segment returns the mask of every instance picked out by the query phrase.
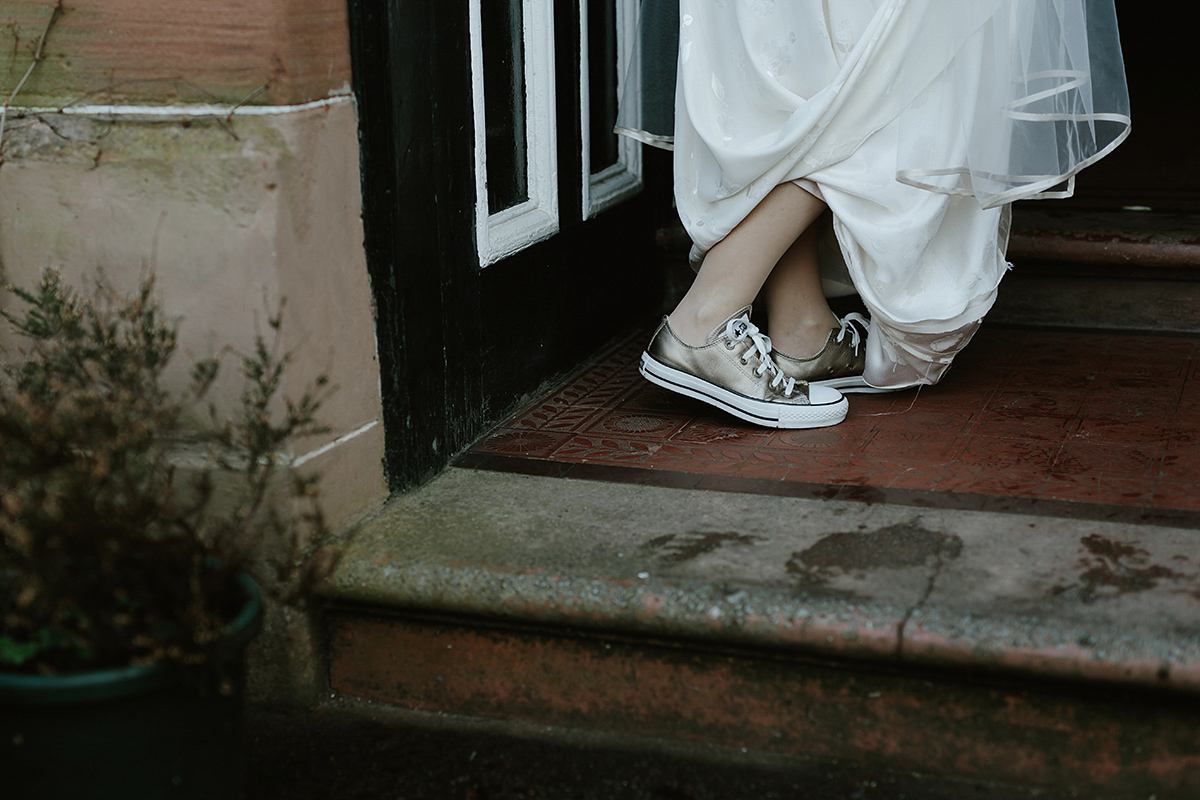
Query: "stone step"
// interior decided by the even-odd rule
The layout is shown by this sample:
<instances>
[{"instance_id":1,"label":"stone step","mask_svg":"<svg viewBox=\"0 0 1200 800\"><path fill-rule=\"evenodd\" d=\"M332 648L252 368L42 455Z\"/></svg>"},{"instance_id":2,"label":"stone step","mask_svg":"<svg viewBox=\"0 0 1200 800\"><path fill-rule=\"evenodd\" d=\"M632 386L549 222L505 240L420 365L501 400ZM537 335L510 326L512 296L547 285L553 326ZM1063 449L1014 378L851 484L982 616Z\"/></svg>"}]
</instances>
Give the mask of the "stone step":
<instances>
[{"instance_id":1,"label":"stone step","mask_svg":"<svg viewBox=\"0 0 1200 800\"><path fill-rule=\"evenodd\" d=\"M1200 239L1196 213L1086 209L1047 202L1016 203L1007 257L1016 265L1003 282L988 321L1051 328L1070 328L1170 332L1200 332ZM676 221L658 230L657 239L673 267L668 274L667 296L678 299L690 284L692 274L686 263L690 241L680 222ZM834 305L838 313L856 309Z\"/></svg>"},{"instance_id":2,"label":"stone step","mask_svg":"<svg viewBox=\"0 0 1200 800\"><path fill-rule=\"evenodd\" d=\"M1081 273L1089 269L1106 275L1139 278L1197 280L1200 276L1200 238L1197 234L1197 213L1157 212L1137 206L1120 209L1094 209L1064 206L1050 202L1027 202L1014 205L1008 255L1013 262L1029 261L1041 265L1048 271Z\"/></svg>"},{"instance_id":3,"label":"stone step","mask_svg":"<svg viewBox=\"0 0 1200 800\"><path fill-rule=\"evenodd\" d=\"M1194 797L1200 789L1200 568L1190 527L1109 522L1040 514L950 510L858 502L768 496L452 469L424 487L400 498L354 533L338 570L326 587L330 685L334 692L417 712L451 714L715 747L731 753L854 765L864 776L910 773L1099 797Z\"/></svg>"}]
</instances>

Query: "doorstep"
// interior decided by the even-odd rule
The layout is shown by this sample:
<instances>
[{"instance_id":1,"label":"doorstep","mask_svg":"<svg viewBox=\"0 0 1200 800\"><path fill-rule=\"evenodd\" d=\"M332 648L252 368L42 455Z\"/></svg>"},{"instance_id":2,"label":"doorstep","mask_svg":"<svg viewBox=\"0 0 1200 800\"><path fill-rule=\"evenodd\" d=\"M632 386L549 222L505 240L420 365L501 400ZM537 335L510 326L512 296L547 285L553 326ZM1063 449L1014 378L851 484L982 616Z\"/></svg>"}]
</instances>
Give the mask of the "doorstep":
<instances>
[{"instance_id":1,"label":"doorstep","mask_svg":"<svg viewBox=\"0 0 1200 800\"><path fill-rule=\"evenodd\" d=\"M672 639L933 667L1114 682L1200 694L1200 566L1195 529L1008 513L680 489L452 468L424 487L397 499L358 530L323 593L334 600L377 608L609 634Z\"/></svg>"},{"instance_id":2,"label":"doorstep","mask_svg":"<svg viewBox=\"0 0 1200 800\"><path fill-rule=\"evenodd\" d=\"M1106 797L1194 797L1200 786L1200 500L1192 487L1200 455L1200 387L1193 336L1076 331L1058 336L1056 352L1037 351L1038 331L1000 327L978 341L942 385L917 392L851 398L851 417L832 429L773 432L746 428L638 380L631 358L645 332L615 343L577 373L506 420L431 483L395 499L343 541L344 557L325 587L332 692L422 712L581 729L826 762L852 761L868 776L896 770ZM1111 377L1125 362L1147 374ZM1028 386L1031 370L1047 377L1042 388Z\"/></svg>"}]
</instances>

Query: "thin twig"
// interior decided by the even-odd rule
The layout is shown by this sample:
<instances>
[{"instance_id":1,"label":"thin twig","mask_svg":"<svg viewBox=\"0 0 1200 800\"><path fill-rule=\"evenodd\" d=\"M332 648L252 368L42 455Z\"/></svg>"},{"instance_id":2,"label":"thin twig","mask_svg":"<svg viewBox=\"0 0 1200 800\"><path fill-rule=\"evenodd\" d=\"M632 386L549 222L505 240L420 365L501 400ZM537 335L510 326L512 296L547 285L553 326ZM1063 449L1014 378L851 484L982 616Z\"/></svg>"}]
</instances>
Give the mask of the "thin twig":
<instances>
[{"instance_id":1,"label":"thin twig","mask_svg":"<svg viewBox=\"0 0 1200 800\"><path fill-rule=\"evenodd\" d=\"M4 103L0 111L0 163L3 163L2 152L3 136L7 118L8 109L27 81L36 67L44 58L44 50L49 33L63 12L63 0L56 0L49 19L43 31L30 64L23 76Z\"/></svg>"},{"instance_id":2,"label":"thin twig","mask_svg":"<svg viewBox=\"0 0 1200 800\"><path fill-rule=\"evenodd\" d=\"M232 107L225 118L227 122L231 121L237 109L247 104L258 95L270 88L271 80L259 87L239 102Z\"/></svg>"}]
</instances>

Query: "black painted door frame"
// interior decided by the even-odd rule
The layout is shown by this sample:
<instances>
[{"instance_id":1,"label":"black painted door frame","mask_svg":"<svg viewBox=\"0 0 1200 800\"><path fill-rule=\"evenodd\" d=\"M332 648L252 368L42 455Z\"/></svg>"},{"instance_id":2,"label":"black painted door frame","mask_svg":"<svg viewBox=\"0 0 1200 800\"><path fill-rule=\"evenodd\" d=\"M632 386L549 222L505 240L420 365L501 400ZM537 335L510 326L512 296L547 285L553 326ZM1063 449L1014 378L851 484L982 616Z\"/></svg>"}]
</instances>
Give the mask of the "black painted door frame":
<instances>
[{"instance_id":1,"label":"black painted door frame","mask_svg":"<svg viewBox=\"0 0 1200 800\"><path fill-rule=\"evenodd\" d=\"M569 369L621 329L655 311L661 303L662 273L653 232L670 217L669 159L647 154L647 191L589 220L581 220L580 47L579 0L554 1L559 233L496 264L480 268L475 235L475 154L468 0L349 0L354 87L359 110L365 244L374 297L384 413L387 471L393 489L401 490L429 478L547 379Z\"/></svg>"}]
</instances>

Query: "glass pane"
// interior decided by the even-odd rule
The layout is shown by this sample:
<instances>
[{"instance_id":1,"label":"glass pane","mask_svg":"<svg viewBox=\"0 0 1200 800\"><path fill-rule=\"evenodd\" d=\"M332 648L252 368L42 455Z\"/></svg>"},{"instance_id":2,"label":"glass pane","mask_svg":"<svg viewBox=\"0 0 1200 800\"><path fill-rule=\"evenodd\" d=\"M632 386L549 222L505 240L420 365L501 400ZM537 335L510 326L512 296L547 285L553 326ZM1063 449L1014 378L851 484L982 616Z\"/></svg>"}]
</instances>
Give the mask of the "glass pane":
<instances>
[{"instance_id":1,"label":"glass pane","mask_svg":"<svg viewBox=\"0 0 1200 800\"><path fill-rule=\"evenodd\" d=\"M594 174L618 162L618 140L613 130L617 114L617 67L616 0L591 0L588 4L588 40L591 161L590 171Z\"/></svg>"},{"instance_id":2,"label":"glass pane","mask_svg":"<svg viewBox=\"0 0 1200 800\"><path fill-rule=\"evenodd\" d=\"M523 17L521 0L479 0L481 7L481 18L486 138L488 197L490 214L528 200L528 169L526 147L526 101L524 75Z\"/></svg>"}]
</instances>

